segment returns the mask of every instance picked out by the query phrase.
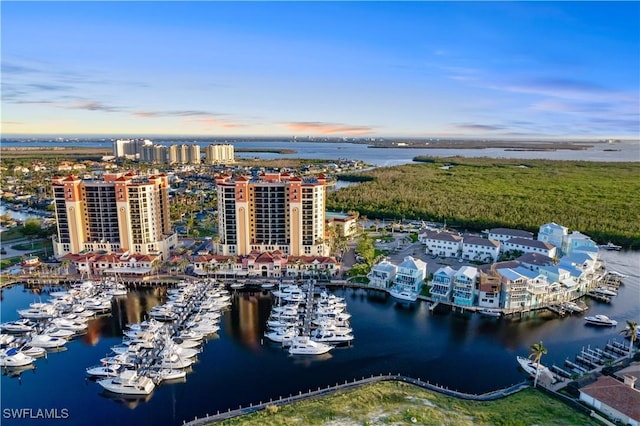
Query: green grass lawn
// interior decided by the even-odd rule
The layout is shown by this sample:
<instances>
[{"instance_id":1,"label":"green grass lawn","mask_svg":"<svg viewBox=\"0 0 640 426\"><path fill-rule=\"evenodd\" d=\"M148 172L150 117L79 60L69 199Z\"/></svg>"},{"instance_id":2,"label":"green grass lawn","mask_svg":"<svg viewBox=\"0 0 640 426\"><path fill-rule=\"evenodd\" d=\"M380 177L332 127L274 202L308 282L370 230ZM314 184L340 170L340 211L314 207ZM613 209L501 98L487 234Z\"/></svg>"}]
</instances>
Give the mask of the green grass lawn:
<instances>
[{"instance_id":1,"label":"green grass lawn","mask_svg":"<svg viewBox=\"0 0 640 426\"><path fill-rule=\"evenodd\" d=\"M484 402L468 401L450 397L399 382L382 382L364 386L354 390L339 392L327 397L305 401L228 420L219 423L225 425L256 425L267 426L290 425L400 425L404 424L435 425L507 425L511 426L528 425L578 425L583 426L600 424L587 416L537 390L527 389L511 396L496 401Z\"/></svg>"},{"instance_id":2,"label":"green grass lawn","mask_svg":"<svg viewBox=\"0 0 640 426\"><path fill-rule=\"evenodd\" d=\"M0 240L2 243L19 239L24 238L24 236L21 231L19 227L14 227L6 230L2 232L0 232Z\"/></svg>"},{"instance_id":3,"label":"green grass lawn","mask_svg":"<svg viewBox=\"0 0 640 426\"><path fill-rule=\"evenodd\" d=\"M37 250L46 248L52 250L52 244L50 240L43 240L39 241L27 242L10 246L15 250L20 250L24 251L29 250Z\"/></svg>"}]
</instances>

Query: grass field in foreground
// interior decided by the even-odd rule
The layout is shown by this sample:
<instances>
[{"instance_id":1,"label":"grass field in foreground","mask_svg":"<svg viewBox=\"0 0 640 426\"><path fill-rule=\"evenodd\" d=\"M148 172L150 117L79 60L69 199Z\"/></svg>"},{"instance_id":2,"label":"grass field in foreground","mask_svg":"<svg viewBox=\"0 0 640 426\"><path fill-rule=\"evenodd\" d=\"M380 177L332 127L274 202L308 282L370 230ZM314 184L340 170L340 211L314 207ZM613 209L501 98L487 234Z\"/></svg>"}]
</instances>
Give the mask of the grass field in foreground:
<instances>
[{"instance_id":1,"label":"grass field in foreground","mask_svg":"<svg viewBox=\"0 0 640 426\"><path fill-rule=\"evenodd\" d=\"M507 425L511 426L526 425L599 425L596 421L561 402L550 397L537 390L527 389L511 396L496 401L480 402L463 400L443 395L400 382L383 382L364 386L354 390L342 391L327 397L304 401L224 421L216 424L229 425L258 425L265 426L288 425L326 425L337 426L366 425L399 425L403 424L436 425Z\"/></svg>"}]
</instances>

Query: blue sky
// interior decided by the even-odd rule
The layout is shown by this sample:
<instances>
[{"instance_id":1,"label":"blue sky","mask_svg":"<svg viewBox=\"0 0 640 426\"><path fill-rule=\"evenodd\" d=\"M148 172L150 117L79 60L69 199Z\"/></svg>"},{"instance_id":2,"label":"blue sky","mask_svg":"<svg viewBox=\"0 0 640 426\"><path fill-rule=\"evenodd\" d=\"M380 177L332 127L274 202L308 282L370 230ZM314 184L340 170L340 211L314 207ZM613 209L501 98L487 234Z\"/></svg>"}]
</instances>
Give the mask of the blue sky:
<instances>
[{"instance_id":1,"label":"blue sky","mask_svg":"<svg viewBox=\"0 0 640 426\"><path fill-rule=\"evenodd\" d=\"M2 134L209 135L286 135L446 137L522 137L637 138L640 132L640 3L636 2L100 2L1 2Z\"/></svg>"}]
</instances>

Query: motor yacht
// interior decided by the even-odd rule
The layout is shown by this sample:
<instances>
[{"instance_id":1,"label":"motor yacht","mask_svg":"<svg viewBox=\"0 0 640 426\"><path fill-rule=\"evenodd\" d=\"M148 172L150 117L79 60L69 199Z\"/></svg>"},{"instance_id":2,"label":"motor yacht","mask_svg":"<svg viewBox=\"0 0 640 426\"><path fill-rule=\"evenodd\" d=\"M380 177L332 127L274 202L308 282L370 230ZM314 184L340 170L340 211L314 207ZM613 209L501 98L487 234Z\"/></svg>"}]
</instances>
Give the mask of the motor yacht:
<instances>
[{"instance_id":1,"label":"motor yacht","mask_svg":"<svg viewBox=\"0 0 640 426\"><path fill-rule=\"evenodd\" d=\"M390 295L396 299L405 302L415 302L417 299L418 293L408 289L396 286L390 289Z\"/></svg>"},{"instance_id":2,"label":"motor yacht","mask_svg":"<svg viewBox=\"0 0 640 426\"><path fill-rule=\"evenodd\" d=\"M326 353L333 349L333 346L321 342L317 342L305 336L299 336L292 340L292 344L289 348L289 353L293 355L318 355Z\"/></svg>"},{"instance_id":3,"label":"motor yacht","mask_svg":"<svg viewBox=\"0 0 640 426\"><path fill-rule=\"evenodd\" d=\"M517 360L522 369L526 372L532 377L535 378L537 374L538 379L545 377L554 384L557 380L554 374L550 370L549 368L541 364L533 362L531 359L519 356L517 356Z\"/></svg>"},{"instance_id":4,"label":"motor yacht","mask_svg":"<svg viewBox=\"0 0 640 426\"><path fill-rule=\"evenodd\" d=\"M617 325L617 321L610 318L604 315L600 314L597 315L584 317L584 320L589 324L603 326L615 326Z\"/></svg>"},{"instance_id":5,"label":"motor yacht","mask_svg":"<svg viewBox=\"0 0 640 426\"><path fill-rule=\"evenodd\" d=\"M107 390L114 393L130 395L147 395L154 391L155 386L154 382L148 377L138 375L136 371L132 370L125 370L116 376L104 379L98 381L98 384Z\"/></svg>"},{"instance_id":6,"label":"motor yacht","mask_svg":"<svg viewBox=\"0 0 640 426\"><path fill-rule=\"evenodd\" d=\"M1 330L6 333L25 333L33 331L34 327L30 320L25 318L25 319L18 320L1 324L0 327Z\"/></svg>"}]
</instances>

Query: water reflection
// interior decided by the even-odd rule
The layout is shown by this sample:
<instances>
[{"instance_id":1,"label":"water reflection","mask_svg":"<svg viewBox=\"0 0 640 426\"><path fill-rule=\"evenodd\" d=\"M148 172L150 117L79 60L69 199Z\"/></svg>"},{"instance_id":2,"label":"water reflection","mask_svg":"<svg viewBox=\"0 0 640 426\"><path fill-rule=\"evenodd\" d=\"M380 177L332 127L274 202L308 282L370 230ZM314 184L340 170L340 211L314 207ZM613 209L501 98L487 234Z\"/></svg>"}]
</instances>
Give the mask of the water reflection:
<instances>
[{"instance_id":1,"label":"water reflection","mask_svg":"<svg viewBox=\"0 0 640 426\"><path fill-rule=\"evenodd\" d=\"M260 351L262 346L261 343L266 327L266 323L271 309L272 301L271 293L259 291L236 291L233 295L233 301L231 310L226 314L229 320L225 323L225 327L226 334L233 338L244 346L254 351Z\"/></svg>"}]
</instances>

